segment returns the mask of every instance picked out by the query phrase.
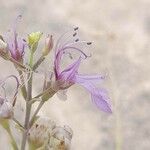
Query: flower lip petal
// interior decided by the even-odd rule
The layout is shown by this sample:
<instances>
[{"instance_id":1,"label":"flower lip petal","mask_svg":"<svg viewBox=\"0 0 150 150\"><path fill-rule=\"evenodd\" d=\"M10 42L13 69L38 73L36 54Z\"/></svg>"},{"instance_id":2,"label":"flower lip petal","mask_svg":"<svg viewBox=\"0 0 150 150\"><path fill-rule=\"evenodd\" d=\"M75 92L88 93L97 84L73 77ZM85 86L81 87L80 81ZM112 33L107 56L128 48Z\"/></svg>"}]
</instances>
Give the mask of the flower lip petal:
<instances>
[{"instance_id":1,"label":"flower lip petal","mask_svg":"<svg viewBox=\"0 0 150 150\"><path fill-rule=\"evenodd\" d=\"M91 94L92 102L101 110L107 113L112 113L112 110L110 104L108 102L108 96L106 96L106 93L102 93L104 92L100 89L98 90L99 94L97 95Z\"/></svg>"},{"instance_id":2,"label":"flower lip petal","mask_svg":"<svg viewBox=\"0 0 150 150\"><path fill-rule=\"evenodd\" d=\"M102 81L107 77L104 75L94 75L96 74L92 75L82 74L78 74L77 73L76 78L78 78L79 82L83 82L88 81L94 83Z\"/></svg>"},{"instance_id":3,"label":"flower lip petal","mask_svg":"<svg viewBox=\"0 0 150 150\"><path fill-rule=\"evenodd\" d=\"M95 84L96 83L91 80L90 81L88 80L89 78L90 77L86 78L88 76L83 77L83 74L81 79L79 75L76 75L76 80L75 82L79 84L84 87L84 88L88 90L88 91L91 95L92 100L95 105L100 109L106 112L111 113L112 111L110 105L108 101L109 101L109 99L107 95L108 95L107 91L104 89L96 88ZM93 77L92 75L91 77Z\"/></svg>"}]
</instances>

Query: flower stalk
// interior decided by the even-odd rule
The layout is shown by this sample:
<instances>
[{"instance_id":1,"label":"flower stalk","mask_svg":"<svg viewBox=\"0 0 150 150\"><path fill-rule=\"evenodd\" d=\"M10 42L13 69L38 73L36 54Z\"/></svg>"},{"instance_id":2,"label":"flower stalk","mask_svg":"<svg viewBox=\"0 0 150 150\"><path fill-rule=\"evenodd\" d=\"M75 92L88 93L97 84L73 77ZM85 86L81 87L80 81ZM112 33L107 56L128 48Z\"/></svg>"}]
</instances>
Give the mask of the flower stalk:
<instances>
[{"instance_id":1,"label":"flower stalk","mask_svg":"<svg viewBox=\"0 0 150 150\"><path fill-rule=\"evenodd\" d=\"M26 110L25 119L24 126L25 130L23 134L22 142L21 146L21 150L25 150L27 139L27 135L29 128L29 124L30 116L32 105L30 102L30 101L32 98L32 77L33 73L31 72L29 72L28 75L27 91L26 106ZM31 52L29 61L29 65L32 69L33 61L33 54L34 54L32 50Z\"/></svg>"}]
</instances>

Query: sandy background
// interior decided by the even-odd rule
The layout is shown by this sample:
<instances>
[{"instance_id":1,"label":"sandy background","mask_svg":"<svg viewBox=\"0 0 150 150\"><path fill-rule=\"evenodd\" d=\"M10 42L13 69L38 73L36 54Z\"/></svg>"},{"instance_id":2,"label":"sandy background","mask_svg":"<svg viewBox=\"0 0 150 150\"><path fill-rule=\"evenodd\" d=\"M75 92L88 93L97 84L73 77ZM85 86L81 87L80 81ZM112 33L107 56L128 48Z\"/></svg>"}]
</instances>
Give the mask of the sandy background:
<instances>
[{"instance_id":1,"label":"sandy background","mask_svg":"<svg viewBox=\"0 0 150 150\"><path fill-rule=\"evenodd\" d=\"M90 50L93 56L81 66L81 72L96 73L107 73L109 78L105 81L106 86L109 90L113 105L113 115L108 115L96 109L90 100L90 96L79 86L73 86L68 93L68 101L63 102L54 97L52 101L47 103L43 109L41 114L49 117L56 121L59 125L67 124L74 130L74 136L72 142L72 150L150 150L150 66L150 10L150 0L64 0L12 0L13 1L0 0L0 33L4 33L10 26L12 21L18 13L23 13L23 20L20 26L20 33L25 36L32 31L41 31L45 33L53 33L57 39L57 35L62 33L72 26L79 26L82 37L85 39L95 41L91 50ZM4 77L15 71L11 65L0 58L0 78ZM0 128L0 150L10 150L6 137L7 137L6 133ZM48 70L49 68L46 62L43 69ZM21 113L16 113L17 118L22 118ZM38 86L35 87L34 94L38 91ZM19 103L20 108L18 109L22 110L23 105Z\"/></svg>"}]
</instances>

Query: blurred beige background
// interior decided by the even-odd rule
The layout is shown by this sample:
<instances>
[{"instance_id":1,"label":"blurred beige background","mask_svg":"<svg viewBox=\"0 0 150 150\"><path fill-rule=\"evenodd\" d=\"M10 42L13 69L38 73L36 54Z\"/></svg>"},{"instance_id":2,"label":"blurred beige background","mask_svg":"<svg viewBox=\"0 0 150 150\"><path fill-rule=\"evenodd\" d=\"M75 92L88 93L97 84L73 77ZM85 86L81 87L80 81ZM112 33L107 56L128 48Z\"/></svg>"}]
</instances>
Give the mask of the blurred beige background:
<instances>
[{"instance_id":1,"label":"blurred beige background","mask_svg":"<svg viewBox=\"0 0 150 150\"><path fill-rule=\"evenodd\" d=\"M32 31L40 31L53 34L57 39L57 35L63 33L68 28L72 26L79 26L82 37L85 39L95 41L91 50L90 50L93 56L81 66L81 72L96 73L108 73L108 78L105 82L107 88L108 88L113 104L113 115L108 115L96 109L90 100L90 96L80 86L73 86L68 92L68 101L64 102L61 101L56 97L51 101L46 104L41 113L42 115L50 117L60 125L67 124L74 130L74 136L72 142L72 150L150 150L150 66L150 1L148 0L64 0L14 0L10 1L6 0L0 0L0 33L4 33L10 27L11 23L17 14L22 13L23 15L23 20L20 25L20 31L23 36ZM11 65L0 58L0 78L4 77L15 71ZM0 150L10 150L7 139L6 133L0 128ZM19 103L20 109L22 111L23 105ZM20 113L16 113L16 116L21 118ZM49 66L45 63L45 71ZM37 87L33 92L36 94Z\"/></svg>"}]
</instances>

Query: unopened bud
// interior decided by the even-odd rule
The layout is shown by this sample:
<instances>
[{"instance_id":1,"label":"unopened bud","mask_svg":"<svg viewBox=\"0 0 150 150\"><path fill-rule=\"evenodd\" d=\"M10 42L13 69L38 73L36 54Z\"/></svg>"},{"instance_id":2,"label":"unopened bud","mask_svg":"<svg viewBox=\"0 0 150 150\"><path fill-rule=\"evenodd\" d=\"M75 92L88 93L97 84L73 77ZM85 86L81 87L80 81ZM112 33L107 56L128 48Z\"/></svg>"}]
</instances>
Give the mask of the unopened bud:
<instances>
[{"instance_id":1,"label":"unopened bud","mask_svg":"<svg viewBox=\"0 0 150 150\"><path fill-rule=\"evenodd\" d=\"M4 102L0 104L0 118L5 119L9 119L13 117L13 106L10 102L4 101Z\"/></svg>"},{"instance_id":2,"label":"unopened bud","mask_svg":"<svg viewBox=\"0 0 150 150\"><path fill-rule=\"evenodd\" d=\"M29 131L28 136L29 134L29 140L32 145L34 145L34 147L38 148L44 145L45 143L45 142L49 141L50 135L52 132L52 131L55 127L55 123L49 119L47 118L42 118L40 117L33 125Z\"/></svg>"},{"instance_id":3,"label":"unopened bud","mask_svg":"<svg viewBox=\"0 0 150 150\"><path fill-rule=\"evenodd\" d=\"M28 44L31 50L34 52L36 51L38 44L39 41L42 35L42 33L40 32L32 32L32 33L28 35Z\"/></svg>"},{"instance_id":4,"label":"unopened bud","mask_svg":"<svg viewBox=\"0 0 150 150\"><path fill-rule=\"evenodd\" d=\"M52 35L48 35L45 41L45 48L43 50L43 56L44 56L48 55L51 50L52 50L53 46L53 36Z\"/></svg>"}]
</instances>

